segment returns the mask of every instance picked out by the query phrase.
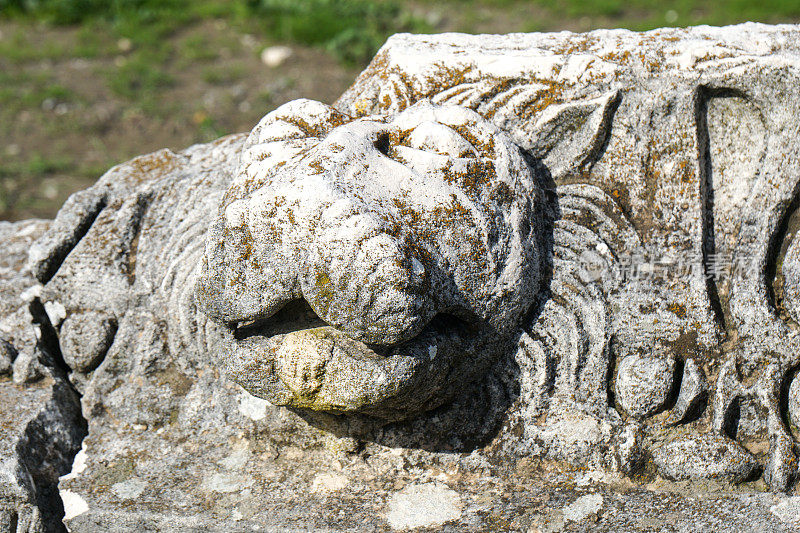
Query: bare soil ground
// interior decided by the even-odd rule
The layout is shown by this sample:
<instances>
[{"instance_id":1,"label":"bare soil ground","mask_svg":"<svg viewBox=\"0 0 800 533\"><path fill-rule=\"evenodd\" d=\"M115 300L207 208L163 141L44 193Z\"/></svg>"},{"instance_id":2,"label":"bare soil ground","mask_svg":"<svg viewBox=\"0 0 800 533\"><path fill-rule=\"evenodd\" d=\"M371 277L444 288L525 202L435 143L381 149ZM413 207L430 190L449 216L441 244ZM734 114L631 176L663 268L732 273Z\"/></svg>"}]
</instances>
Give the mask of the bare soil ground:
<instances>
[{"instance_id":1,"label":"bare soil ground","mask_svg":"<svg viewBox=\"0 0 800 533\"><path fill-rule=\"evenodd\" d=\"M317 49L293 46L293 53L280 67L270 68L261 63L258 52L265 44L250 34L241 35L226 25L209 21L173 37L178 48L184 51L159 66L170 78L162 87L148 87L134 74L124 70L130 51L87 57L80 55L80 29L39 26L31 28L12 23L0 24L0 47L11 39L23 39L33 55L42 45L68 51L62 55L41 53L42 57L14 60L0 54L0 221L52 216L69 194L92 184L108 167L143 153L166 147L178 150L194 143L208 141L228 133L249 130L267 112L285 102L302 96L332 103L354 79L360 69L341 65L331 55ZM185 52L186 43L200 42L196 58ZM126 84L125 95L113 89L115 83Z\"/></svg>"},{"instance_id":2,"label":"bare soil ground","mask_svg":"<svg viewBox=\"0 0 800 533\"><path fill-rule=\"evenodd\" d=\"M107 168L137 155L165 147L176 150L234 132L247 131L266 113L287 101L303 96L331 103L351 84L364 65L344 65L326 50L291 44L292 55L278 67L269 67L259 58L263 48L281 43L254 30L254 26L223 19L202 20L141 45L121 37L109 25L95 22L66 28L20 18L0 20L0 221L53 216L69 194L91 185ZM587 30L599 27L625 27L640 29L656 26L738 21L734 13L716 17L701 8L681 12L680 17L665 7L648 9L608 9L609 0L592 0L601 7L561 11L547 4L514 0L455 1L435 2L419 0L405 4L407 11L435 32L507 33L520 31ZM763 20L770 22L792 22L800 17L767 14Z\"/></svg>"}]
</instances>

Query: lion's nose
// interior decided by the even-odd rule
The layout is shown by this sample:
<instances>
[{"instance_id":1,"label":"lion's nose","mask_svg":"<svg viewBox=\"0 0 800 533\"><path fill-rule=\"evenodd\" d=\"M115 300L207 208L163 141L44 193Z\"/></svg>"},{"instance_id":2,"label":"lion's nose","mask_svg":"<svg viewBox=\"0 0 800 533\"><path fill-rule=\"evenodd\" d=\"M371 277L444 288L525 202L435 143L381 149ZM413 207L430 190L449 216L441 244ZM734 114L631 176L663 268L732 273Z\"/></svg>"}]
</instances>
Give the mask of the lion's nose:
<instances>
[{"instance_id":1,"label":"lion's nose","mask_svg":"<svg viewBox=\"0 0 800 533\"><path fill-rule=\"evenodd\" d=\"M388 233L382 222L373 213L361 211L349 198L324 199L315 205L308 202L302 207L293 209L293 225L280 242L274 239L253 239L253 234L264 235L278 234L278 223L284 218L277 210L274 214L265 207L269 200L276 210L303 204L283 201L276 197L260 199L259 213L242 201L234 203L238 210L227 209L211 230L212 244L208 248L202 274L196 288L196 299L201 310L218 321L230 324L266 319L294 300L302 296L321 319L351 338L370 344L394 344L412 339L433 318L435 310L428 273L423 265L398 238ZM273 216L261 216L260 211L268 211Z\"/></svg>"},{"instance_id":2,"label":"lion's nose","mask_svg":"<svg viewBox=\"0 0 800 533\"><path fill-rule=\"evenodd\" d=\"M409 340L418 334L435 313L426 270L420 261L395 237L382 230L373 218L364 214L353 214L343 221L328 225L323 224L309 253L299 280L303 296L322 319L350 337L369 344L393 344Z\"/></svg>"}]
</instances>

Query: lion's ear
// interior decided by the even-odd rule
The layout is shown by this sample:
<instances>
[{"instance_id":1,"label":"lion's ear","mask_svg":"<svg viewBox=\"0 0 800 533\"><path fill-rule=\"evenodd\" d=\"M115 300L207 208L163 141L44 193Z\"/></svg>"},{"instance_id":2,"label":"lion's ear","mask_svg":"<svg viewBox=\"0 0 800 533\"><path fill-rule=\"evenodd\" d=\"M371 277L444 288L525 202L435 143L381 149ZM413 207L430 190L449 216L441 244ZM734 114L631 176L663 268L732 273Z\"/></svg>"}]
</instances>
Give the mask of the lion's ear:
<instances>
[{"instance_id":1,"label":"lion's ear","mask_svg":"<svg viewBox=\"0 0 800 533\"><path fill-rule=\"evenodd\" d=\"M245 150L255 146L276 142L299 140L311 137L321 139L335 127L352 119L331 106L314 100L304 99L297 99L284 104L263 117L250 133L245 143Z\"/></svg>"},{"instance_id":2,"label":"lion's ear","mask_svg":"<svg viewBox=\"0 0 800 533\"><path fill-rule=\"evenodd\" d=\"M592 164L600 155L611 129L613 115L620 101L619 91L614 91L596 99L552 105L540 113L530 130L528 143L522 142L521 146L536 158L541 159L555 179L572 172L579 171Z\"/></svg>"},{"instance_id":3,"label":"lion's ear","mask_svg":"<svg viewBox=\"0 0 800 533\"><path fill-rule=\"evenodd\" d=\"M251 131L246 140L240 153L239 174L230 186L225 198L224 205L243 197L264 184L275 170L297 155L313 147L334 128L352 119L329 105L317 101L306 99L297 99L281 106L263 117Z\"/></svg>"}]
</instances>

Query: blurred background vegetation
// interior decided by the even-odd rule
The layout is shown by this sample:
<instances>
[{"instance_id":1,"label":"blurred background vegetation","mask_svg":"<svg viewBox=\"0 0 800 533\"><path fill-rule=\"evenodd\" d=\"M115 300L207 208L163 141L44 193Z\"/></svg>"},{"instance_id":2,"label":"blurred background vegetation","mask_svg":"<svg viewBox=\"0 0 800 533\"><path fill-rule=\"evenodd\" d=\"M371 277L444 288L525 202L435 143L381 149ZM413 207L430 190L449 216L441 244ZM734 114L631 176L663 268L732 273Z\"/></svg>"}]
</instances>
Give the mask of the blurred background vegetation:
<instances>
[{"instance_id":1,"label":"blurred background vegetation","mask_svg":"<svg viewBox=\"0 0 800 533\"><path fill-rule=\"evenodd\" d=\"M109 166L164 146L177 150L196 142L208 141L225 134L249 130L262 115L286 101L302 96L332 102L354 79L388 35L399 31L493 33L570 30L621 27L642 31L662 26L735 23L749 20L774 23L800 21L800 0L718 0L712 3L687 0L414 0L410 1L326 0L0 0L0 220L53 216L68 195L93 183Z\"/></svg>"}]
</instances>

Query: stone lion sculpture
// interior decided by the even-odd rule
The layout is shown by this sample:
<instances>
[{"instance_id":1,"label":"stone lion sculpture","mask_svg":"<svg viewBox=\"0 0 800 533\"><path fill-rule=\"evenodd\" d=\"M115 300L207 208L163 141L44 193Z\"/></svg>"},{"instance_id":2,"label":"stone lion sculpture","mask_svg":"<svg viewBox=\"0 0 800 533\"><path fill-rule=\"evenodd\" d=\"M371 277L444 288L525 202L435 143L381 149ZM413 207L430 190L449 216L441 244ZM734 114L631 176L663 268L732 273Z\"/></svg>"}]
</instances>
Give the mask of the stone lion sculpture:
<instances>
[{"instance_id":1,"label":"stone lion sculpture","mask_svg":"<svg viewBox=\"0 0 800 533\"><path fill-rule=\"evenodd\" d=\"M472 451L482 446L499 457L539 456L677 480L703 478L739 482L759 476L776 491L790 487L795 471L793 424L798 420L797 265L796 222L797 182L786 173L797 166L796 113L800 100L779 90L787 71L759 52L736 56L734 36L709 33L702 58L676 40L655 35L635 58L604 52L603 39L550 36L528 44L466 37L395 37L334 106L308 100L291 101L268 114L247 136L233 136L177 154L163 150L110 170L97 185L70 198L46 234L30 249L32 271L43 285L40 298L63 315L50 318L85 411L146 427L166 427L230 396L219 384L226 377L248 391L242 412L251 413L253 397L280 406L332 434L408 448Z\"/></svg>"},{"instance_id":2,"label":"stone lion sculpture","mask_svg":"<svg viewBox=\"0 0 800 533\"><path fill-rule=\"evenodd\" d=\"M437 407L453 396L455 389L483 374L490 363L515 343L520 323L533 305L541 280L541 190L531 170L510 138L469 109L420 102L392 118L372 116L354 120L324 104L296 100L267 115L251 133L243 148L239 172L227 191L209 234L195 300L208 317L230 327L229 346L220 357L230 376L249 391L276 404L342 412L360 412L390 419Z\"/></svg>"}]
</instances>

